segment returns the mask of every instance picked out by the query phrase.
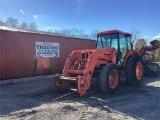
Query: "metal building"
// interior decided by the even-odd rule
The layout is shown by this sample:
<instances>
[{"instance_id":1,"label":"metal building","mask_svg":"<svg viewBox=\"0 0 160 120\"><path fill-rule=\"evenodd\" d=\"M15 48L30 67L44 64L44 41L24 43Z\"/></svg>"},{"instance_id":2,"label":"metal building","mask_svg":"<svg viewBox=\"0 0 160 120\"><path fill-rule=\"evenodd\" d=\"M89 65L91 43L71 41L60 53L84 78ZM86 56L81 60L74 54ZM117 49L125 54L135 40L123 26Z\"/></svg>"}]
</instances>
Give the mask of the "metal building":
<instances>
[{"instance_id":1,"label":"metal building","mask_svg":"<svg viewBox=\"0 0 160 120\"><path fill-rule=\"evenodd\" d=\"M83 39L69 37L57 36L51 33L34 31L24 30L13 28L4 27L0 27L0 80L4 80L6 79L24 77L36 75L45 74L49 72L51 68L55 66L59 68L59 70L62 70L65 63L67 57L70 52L74 50L83 49L87 48L87 49L91 48L95 48L95 40ZM55 58L56 57L50 58L37 58L36 55L36 42L42 42L59 43L59 57Z\"/></svg>"}]
</instances>

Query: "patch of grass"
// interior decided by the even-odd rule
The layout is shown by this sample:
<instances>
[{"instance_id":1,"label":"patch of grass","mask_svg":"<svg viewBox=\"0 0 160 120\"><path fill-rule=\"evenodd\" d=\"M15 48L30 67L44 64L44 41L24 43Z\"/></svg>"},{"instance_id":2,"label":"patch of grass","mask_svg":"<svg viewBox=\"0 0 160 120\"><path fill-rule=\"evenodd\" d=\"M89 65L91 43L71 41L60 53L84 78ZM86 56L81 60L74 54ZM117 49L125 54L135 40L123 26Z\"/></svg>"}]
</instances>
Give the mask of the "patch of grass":
<instances>
[{"instance_id":1,"label":"patch of grass","mask_svg":"<svg viewBox=\"0 0 160 120\"><path fill-rule=\"evenodd\" d=\"M54 73L54 74L58 72L58 67L57 66L53 66L50 68L52 73Z\"/></svg>"}]
</instances>

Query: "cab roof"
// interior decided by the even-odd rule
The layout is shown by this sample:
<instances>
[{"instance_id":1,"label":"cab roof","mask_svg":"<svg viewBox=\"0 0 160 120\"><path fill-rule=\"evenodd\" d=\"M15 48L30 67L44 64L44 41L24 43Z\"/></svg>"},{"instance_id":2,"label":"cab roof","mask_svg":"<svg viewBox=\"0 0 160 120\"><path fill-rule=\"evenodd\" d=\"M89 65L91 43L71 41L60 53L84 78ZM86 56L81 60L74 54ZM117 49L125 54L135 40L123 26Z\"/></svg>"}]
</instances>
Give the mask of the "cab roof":
<instances>
[{"instance_id":1,"label":"cab roof","mask_svg":"<svg viewBox=\"0 0 160 120\"><path fill-rule=\"evenodd\" d=\"M126 36L131 36L133 35L127 32L125 32L118 30L108 30L106 31L99 32L98 31L97 36L102 35L114 34L118 33L122 34Z\"/></svg>"}]
</instances>

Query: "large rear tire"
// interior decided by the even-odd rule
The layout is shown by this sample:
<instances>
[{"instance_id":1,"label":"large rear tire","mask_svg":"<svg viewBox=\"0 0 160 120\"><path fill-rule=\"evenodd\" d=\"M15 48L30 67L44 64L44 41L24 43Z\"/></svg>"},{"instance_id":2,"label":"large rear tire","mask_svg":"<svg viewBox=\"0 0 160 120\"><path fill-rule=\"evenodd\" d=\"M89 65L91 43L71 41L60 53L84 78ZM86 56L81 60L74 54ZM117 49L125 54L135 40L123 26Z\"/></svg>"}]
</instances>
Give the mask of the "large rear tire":
<instances>
[{"instance_id":1,"label":"large rear tire","mask_svg":"<svg viewBox=\"0 0 160 120\"><path fill-rule=\"evenodd\" d=\"M140 85L143 77L143 65L142 61L140 57L133 56L132 58L132 56L128 58L126 65L126 71L125 69L126 73L126 83L130 85L130 84L134 82L138 85Z\"/></svg>"},{"instance_id":2,"label":"large rear tire","mask_svg":"<svg viewBox=\"0 0 160 120\"><path fill-rule=\"evenodd\" d=\"M119 70L117 66L112 64L106 64L106 65L102 67L102 69L100 73L99 80L99 84L100 90L104 93L109 93L107 92L111 93L114 93L118 90L120 78Z\"/></svg>"}]
</instances>

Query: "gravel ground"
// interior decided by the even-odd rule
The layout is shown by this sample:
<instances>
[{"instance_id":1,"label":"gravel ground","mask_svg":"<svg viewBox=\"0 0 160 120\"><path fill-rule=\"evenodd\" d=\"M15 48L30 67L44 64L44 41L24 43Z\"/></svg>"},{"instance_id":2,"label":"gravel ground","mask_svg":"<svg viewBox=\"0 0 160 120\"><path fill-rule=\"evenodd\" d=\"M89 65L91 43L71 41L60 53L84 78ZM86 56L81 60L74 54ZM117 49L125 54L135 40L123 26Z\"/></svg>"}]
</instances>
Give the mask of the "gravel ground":
<instances>
[{"instance_id":1,"label":"gravel ground","mask_svg":"<svg viewBox=\"0 0 160 120\"><path fill-rule=\"evenodd\" d=\"M46 119L48 120L52 119L59 120L98 120L96 119L105 120L112 120L112 119L116 120L133 119L158 120L160 117L160 77L156 78L144 78L141 86L132 85L128 87L122 80L119 91L115 94L112 95L108 94L103 94L98 88L97 81L94 79L90 89L85 96L79 97L75 92L71 92L57 93L54 89L54 84L52 89L47 89L50 90L45 92L40 91L35 93L34 90L39 86L47 84L53 83L53 80L48 80L47 82L41 81L13 84L5 85L1 85L0 92L0 120L7 120L14 119L18 120L37 119L42 120Z\"/></svg>"}]
</instances>

